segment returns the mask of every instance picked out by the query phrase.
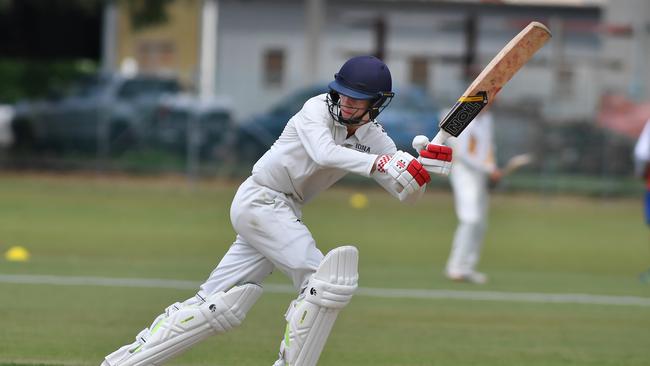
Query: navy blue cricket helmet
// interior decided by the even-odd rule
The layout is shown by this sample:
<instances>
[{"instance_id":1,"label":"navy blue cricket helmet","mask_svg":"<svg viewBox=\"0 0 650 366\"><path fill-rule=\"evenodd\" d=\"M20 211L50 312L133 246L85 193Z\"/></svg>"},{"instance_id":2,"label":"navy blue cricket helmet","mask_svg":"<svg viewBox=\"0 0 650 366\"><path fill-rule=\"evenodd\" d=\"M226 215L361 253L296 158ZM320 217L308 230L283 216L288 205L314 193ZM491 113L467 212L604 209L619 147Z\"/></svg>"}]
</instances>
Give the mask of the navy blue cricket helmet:
<instances>
[{"instance_id":1,"label":"navy blue cricket helmet","mask_svg":"<svg viewBox=\"0 0 650 366\"><path fill-rule=\"evenodd\" d=\"M375 119L391 101L394 95L392 91L392 80L390 71L385 63L379 59L373 56L357 56L346 61L335 76L335 80L328 85L330 90L327 99L329 111L333 118L337 121L346 124L358 124L363 122L362 119L365 114L368 114L371 121ZM340 113L340 94L351 98L370 101L370 105L366 111L362 116L352 119L343 119Z\"/></svg>"}]
</instances>

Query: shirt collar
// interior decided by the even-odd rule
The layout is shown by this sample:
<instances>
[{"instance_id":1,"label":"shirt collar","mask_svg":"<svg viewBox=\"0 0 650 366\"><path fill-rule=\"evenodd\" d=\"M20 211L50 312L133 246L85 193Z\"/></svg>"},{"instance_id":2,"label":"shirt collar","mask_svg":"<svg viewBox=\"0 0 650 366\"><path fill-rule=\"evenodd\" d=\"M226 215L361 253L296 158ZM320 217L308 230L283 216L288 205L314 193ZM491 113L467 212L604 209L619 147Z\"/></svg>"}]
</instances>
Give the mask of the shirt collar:
<instances>
[{"instance_id":1,"label":"shirt collar","mask_svg":"<svg viewBox=\"0 0 650 366\"><path fill-rule=\"evenodd\" d=\"M375 121L369 121L361 126L355 131L354 136L356 136L359 141L362 141L367 135L371 126L371 125L375 123Z\"/></svg>"}]
</instances>

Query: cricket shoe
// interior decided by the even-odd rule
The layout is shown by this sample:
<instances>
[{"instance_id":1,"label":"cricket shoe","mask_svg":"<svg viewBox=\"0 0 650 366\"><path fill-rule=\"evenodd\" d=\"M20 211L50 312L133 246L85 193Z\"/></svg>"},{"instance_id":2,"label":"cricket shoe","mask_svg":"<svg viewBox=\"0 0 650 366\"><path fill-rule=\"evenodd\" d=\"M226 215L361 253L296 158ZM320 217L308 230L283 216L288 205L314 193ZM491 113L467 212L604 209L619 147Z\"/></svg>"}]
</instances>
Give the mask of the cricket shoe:
<instances>
[{"instance_id":1,"label":"cricket shoe","mask_svg":"<svg viewBox=\"0 0 650 366\"><path fill-rule=\"evenodd\" d=\"M488 278L486 274L479 272L474 271L469 273L462 274L456 273L450 273L448 272L444 275L449 279L456 282L462 282L476 284L485 284L488 282Z\"/></svg>"}]
</instances>

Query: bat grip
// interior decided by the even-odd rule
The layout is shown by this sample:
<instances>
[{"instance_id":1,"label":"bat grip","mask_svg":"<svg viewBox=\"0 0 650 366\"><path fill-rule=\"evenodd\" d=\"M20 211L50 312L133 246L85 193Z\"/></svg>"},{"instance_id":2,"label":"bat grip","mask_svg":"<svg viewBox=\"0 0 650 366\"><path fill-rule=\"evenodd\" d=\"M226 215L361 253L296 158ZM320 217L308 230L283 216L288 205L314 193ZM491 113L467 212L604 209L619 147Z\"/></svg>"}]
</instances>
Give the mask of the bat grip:
<instances>
[{"instance_id":1,"label":"bat grip","mask_svg":"<svg viewBox=\"0 0 650 366\"><path fill-rule=\"evenodd\" d=\"M451 135L447 132L441 129L438 132L431 142L433 144L439 145L443 145L446 141Z\"/></svg>"}]
</instances>

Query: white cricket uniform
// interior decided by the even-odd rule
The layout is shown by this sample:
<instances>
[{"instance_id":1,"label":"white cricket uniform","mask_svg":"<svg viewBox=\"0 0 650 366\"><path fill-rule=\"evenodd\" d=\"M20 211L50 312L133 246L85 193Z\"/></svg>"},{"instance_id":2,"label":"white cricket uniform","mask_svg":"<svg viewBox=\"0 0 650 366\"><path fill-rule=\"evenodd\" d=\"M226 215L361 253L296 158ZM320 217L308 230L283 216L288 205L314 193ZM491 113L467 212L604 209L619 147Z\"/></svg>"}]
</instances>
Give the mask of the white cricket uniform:
<instances>
[{"instance_id":1,"label":"white cricket uniform","mask_svg":"<svg viewBox=\"0 0 650 366\"><path fill-rule=\"evenodd\" d=\"M371 174L371 170L378 155L396 153L396 146L378 123L370 122L358 128L352 136L347 137L347 128L330 117L326 101L326 93L308 100L300 111L289 120L280 137L253 167L252 174L239 188L232 203L230 212L232 224L237 233L236 240L198 292L201 297L220 291L224 291L237 284L245 282L261 283L276 267L292 279L294 287L299 290L316 270L323 257L307 227L302 223L302 206L350 172L373 178L394 196L403 201L412 202L418 199L424 191L424 186L411 195L399 191L398 186L388 174L375 172Z\"/></svg>"},{"instance_id":2,"label":"white cricket uniform","mask_svg":"<svg viewBox=\"0 0 650 366\"><path fill-rule=\"evenodd\" d=\"M645 125L635 145L634 151L635 173L640 176L642 176L645 170L645 166L650 160L650 120L648 120Z\"/></svg>"},{"instance_id":3,"label":"white cricket uniform","mask_svg":"<svg viewBox=\"0 0 650 366\"><path fill-rule=\"evenodd\" d=\"M447 274L458 275L468 275L475 271L479 258L487 222L487 215L489 199L488 188L489 174L496 169L494 157L493 128L493 119L489 112L484 111L478 115L459 137L449 139L449 145L453 150L453 164L451 169L450 178L455 200L455 209L459 223L455 235L450 255L447 262L446 269Z\"/></svg>"},{"instance_id":4,"label":"white cricket uniform","mask_svg":"<svg viewBox=\"0 0 650 366\"><path fill-rule=\"evenodd\" d=\"M650 162L650 120L648 120L645 125L635 145L633 154L634 158L635 174L644 179L646 189L644 201L644 211L646 224L650 226L650 173L647 169L647 166ZM648 273L650 273L649 269Z\"/></svg>"}]
</instances>

